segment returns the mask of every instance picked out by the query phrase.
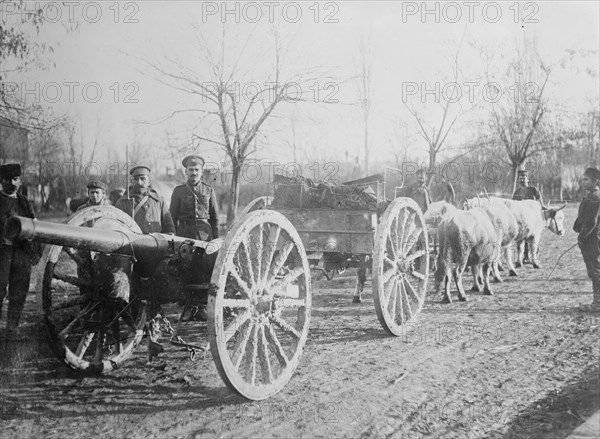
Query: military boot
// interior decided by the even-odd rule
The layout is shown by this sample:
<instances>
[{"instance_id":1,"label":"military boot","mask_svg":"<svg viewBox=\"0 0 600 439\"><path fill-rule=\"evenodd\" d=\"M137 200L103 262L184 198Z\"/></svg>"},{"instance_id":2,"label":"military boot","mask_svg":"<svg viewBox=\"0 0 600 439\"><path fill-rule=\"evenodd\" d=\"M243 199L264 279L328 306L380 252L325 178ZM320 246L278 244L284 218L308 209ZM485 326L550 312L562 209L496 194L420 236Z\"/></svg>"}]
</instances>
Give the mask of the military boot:
<instances>
[{"instance_id":1,"label":"military boot","mask_svg":"<svg viewBox=\"0 0 600 439\"><path fill-rule=\"evenodd\" d=\"M592 280L593 288L593 300L591 304L581 305L578 309L583 312L600 313L600 280Z\"/></svg>"}]
</instances>

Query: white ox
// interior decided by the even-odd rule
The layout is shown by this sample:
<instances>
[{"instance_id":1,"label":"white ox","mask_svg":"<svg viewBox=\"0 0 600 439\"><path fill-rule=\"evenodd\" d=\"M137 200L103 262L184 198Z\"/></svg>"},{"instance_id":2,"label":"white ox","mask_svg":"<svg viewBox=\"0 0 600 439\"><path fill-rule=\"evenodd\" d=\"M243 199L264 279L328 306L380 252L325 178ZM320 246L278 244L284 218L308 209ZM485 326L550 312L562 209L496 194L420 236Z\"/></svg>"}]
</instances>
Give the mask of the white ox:
<instances>
[{"instance_id":1,"label":"white ox","mask_svg":"<svg viewBox=\"0 0 600 439\"><path fill-rule=\"evenodd\" d=\"M439 201L431 204L425 215L426 223L437 225L438 231L438 261L436 273L436 287L439 292L443 280L444 286L443 302L450 303L450 277L452 276L456 284L460 301L466 301L467 297L462 284L462 276L467 265L472 267L474 273L478 273L483 266L483 293L487 295L493 294L489 283L489 267L499 258L501 239L487 213L482 208L475 208L469 211L459 210L451 204L444 201ZM474 276L478 289L479 285L478 279Z\"/></svg>"},{"instance_id":2,"label":"white ox","mask_svg":"<svg viewBox=\"0 0 600 439\"><path fill-rule=\"evenodd\" d=\"M517 276L516 270L513 264L511 249L514 242L518 235L519 229L517 219L510 209L501 199L497 198L490 199L486 198L473 198L465 200L463 207L465 210L469 210L477 206L481 207L489 217L495 229L499 236L502 252L507 262L510 276ZM498 282L502 282L498 268L500 261L498 260L493 265L494 280Z\"/></svg>"},{"instance_id":3,"label":"white ox","mask_svg":"<svg viewBox=\"0 0 600 439\"><path fill-rule=\"evenodd\" d=\"M537 200L511 200L491 197L492 203L496 200L500 200L507 205L516 218L518 225L518 234L515 240L518 250L516 267L523 266L524 246L526 241L529 245L529 250L531 257L533 268L541 268L538 258L538 250L542 232L546 228L557 235L562 237L565 233L564 224L564 215L561 211L566 205L566 204L558 208L554 208L543 206L541 202Z\"/></svg>"}]
</instances>

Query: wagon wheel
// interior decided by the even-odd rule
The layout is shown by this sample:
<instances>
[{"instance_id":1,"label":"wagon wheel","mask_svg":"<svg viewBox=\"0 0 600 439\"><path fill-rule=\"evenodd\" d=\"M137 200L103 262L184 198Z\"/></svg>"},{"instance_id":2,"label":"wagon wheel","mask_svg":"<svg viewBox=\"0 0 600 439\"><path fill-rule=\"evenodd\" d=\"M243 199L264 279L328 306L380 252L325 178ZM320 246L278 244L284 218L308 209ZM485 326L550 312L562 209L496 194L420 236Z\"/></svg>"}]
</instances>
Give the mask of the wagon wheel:
<instances>
[{"instance_id":1,"label":"wagon wheel","mask_svg":"<svg viewBox=\"0 0 600 439\"><path fill-rule=\"evenodd\" d=\"M308 333L311 305L310 269L302 241L292 224L280 213L270 210L259 210L249 214L236 223L228 234L221 248L211 278L211 292L208 299L209 331L211 351L221 377L230 388L249 399L260 400L272 396L286 385L298 364Z\"/></svg>"},{"instance_id":2,"label":"wagon wheel","mask_svg":"<svg viewBox=\"0 0 600 439\"><path fill-rule=\"evenodd\" d=\"M243 210L239 216L239 218L243 218L247 214L256 210L264 209L268 205L272 204L273 200L273 196L262 196L254 199L249 203L245 206Z\"/></svg>"},{"instance_id":3,"label":"wagon wheel","mask_svg":"<svg viewBox=\"0 0 600 439\"><path fill-rule=\"evenodd\" d=\"M129 296L130 279L128 273L129 261L119 256L110 256L59 245L46 245L41 262L44 271L42 285L42 301L44 316L49 332L51 346L59 359L73 369L95 373L107 372L118 367L128 359L142 338L147 313L146 304L141 302L138 297ZM125 213L111 206L105 205L83 209L70 216L65 222L70 225L141 233L138 225ZM93 276L97 270L98 261L121 264L121 270L110 270L103 282L113 287L113 291L94 291ZM123 295L130 300L122 300Z\"/></svg>"},{"instance_id":4,"label":"wagon wheel","mask_svg":"<svg viewBox=\"0 0 600 439\"><path fill-rule=\"evenodd\" d=\"M425 298L429 267L429 252L427 238L427 232L423 215L416 202L407 198L397 198L387 207L377 228L373 259L373 278L374 300L378 319L386 331L395 336L401 335L401 325L412 321L421 311Z\"/></svg>"}]
</instances>

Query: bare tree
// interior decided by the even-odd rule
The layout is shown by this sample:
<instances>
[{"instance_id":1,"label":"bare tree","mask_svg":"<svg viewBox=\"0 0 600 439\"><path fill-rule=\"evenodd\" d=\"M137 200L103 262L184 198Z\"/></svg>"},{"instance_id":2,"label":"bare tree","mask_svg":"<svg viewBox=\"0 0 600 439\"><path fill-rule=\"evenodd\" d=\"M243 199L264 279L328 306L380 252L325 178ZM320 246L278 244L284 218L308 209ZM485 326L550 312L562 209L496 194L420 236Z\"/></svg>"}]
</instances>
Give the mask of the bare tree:
<instances>
[{"instance_id":1,"label":"bare tree","mask_svg":"<svg viewBox=\"0 0 600 439\"><path fill-rule=\"evenodd\" d=\"M282 47L277 34L274 34L270 51L272 55L272 68L261 81L249 82L249 71L243 71L239 64L242 54L230 53L226 44L227 32L223 24L219 47L214 51L198 27L194 28L198 39L198 51L208 69L208 73L197 72L180 62L171 61L170 67L165 68L152 62L147 62L160 75L156 79L170 87L197 97L198 107L178 110L168 115L165 120L179 113L192 112L200 115L197 121L202 134L196 134L195 138L216 146L225 152L231 164L231 179L227 220L229 224L234 218L238 208L241 173L245 162L254 153L257 135L263 130L266 122L281 103L307 101L302 95L306 96L308 90L315 91L314 87L322 77L311 71L300 74L284 75L284 63L287 53ZM247 43L253 39L248 37L241 52L247 49ZM234 57L235 61L231 63L226 62L229 57ZM247 85L240 94L240 84ZM205 133L212 131L214 136Z\"/></svg>"},{"instance_id":2,"label":"bare tree","mask_svg":"<svg viewBox=\"0 0 600 439\"><path fill-rule=\"evenodd\" d=\"M362 36L359 44L360 60L360 72L359 81L360 105L362 110L364 135L364 170L365 174L369 174L369 147L368 143L369 131L369 123L371 100L371 69L370 38L370 29L367 37Z\"/></svg>"},{"instance_id":3,"label":"bare tree","mask_svg":"<svg viewBox=\"0 0 600 439\"><path fill-rule=\"evenodd\" d=\"M543 62L537 51L535 40L524 39L522 47L516 47L514 58L504 70L503 85L505 89L496 90L495 96L488 96L491 114L491 121L492 127L504 148L509 160L513 176L513 192L516 188L517 172L527 160L545 149L555 147L544 142L535 142L536 134L540 131L542 119L547 110L544 94L552 68ZM490 61L492 57L489 53L484 53L486 60L486 73L488 84L498 84L490 73Z\"/></svg>"},{"instance_id":4,"label":"bare tree","mask_svg":"<svg viewBox=\"0 0 600 439\"><path fill-rule=\"evenodd\" d=\"M429 171L427 181L429 187L433 178L438 156L443 149L447 138L455 124L464 111L458 95L445 96L439 95L437 103L441 110L441 114L438 120L432 123L428 123L423 115L414 108L409 105L408 101L403 102L405 106L417 123L419 135L426 141L429 158ZM459 62L460 46L455 50L451 68L452 72L452 79L448 83L459 84Z\"/></svg>"}]
</instances>

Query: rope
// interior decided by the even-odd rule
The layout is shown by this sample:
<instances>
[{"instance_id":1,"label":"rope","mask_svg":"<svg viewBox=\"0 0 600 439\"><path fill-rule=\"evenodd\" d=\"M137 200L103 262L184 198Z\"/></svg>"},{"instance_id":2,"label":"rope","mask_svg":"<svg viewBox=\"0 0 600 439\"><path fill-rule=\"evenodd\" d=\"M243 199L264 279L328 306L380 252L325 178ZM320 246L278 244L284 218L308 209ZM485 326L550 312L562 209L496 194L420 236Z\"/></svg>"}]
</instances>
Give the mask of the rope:
<instances>
[{"instance_id":1,"label":"rope","mask_svg":"<svg viewBox=\"0 0 600 439\"><path fill-rule=\"evenodd\" d=\"M579 244L576 243L560 255L556 263L550 273L548 277L551 277L553 273L557 267L562 257L571 250Z\"/></svg>"}]
</instances>

